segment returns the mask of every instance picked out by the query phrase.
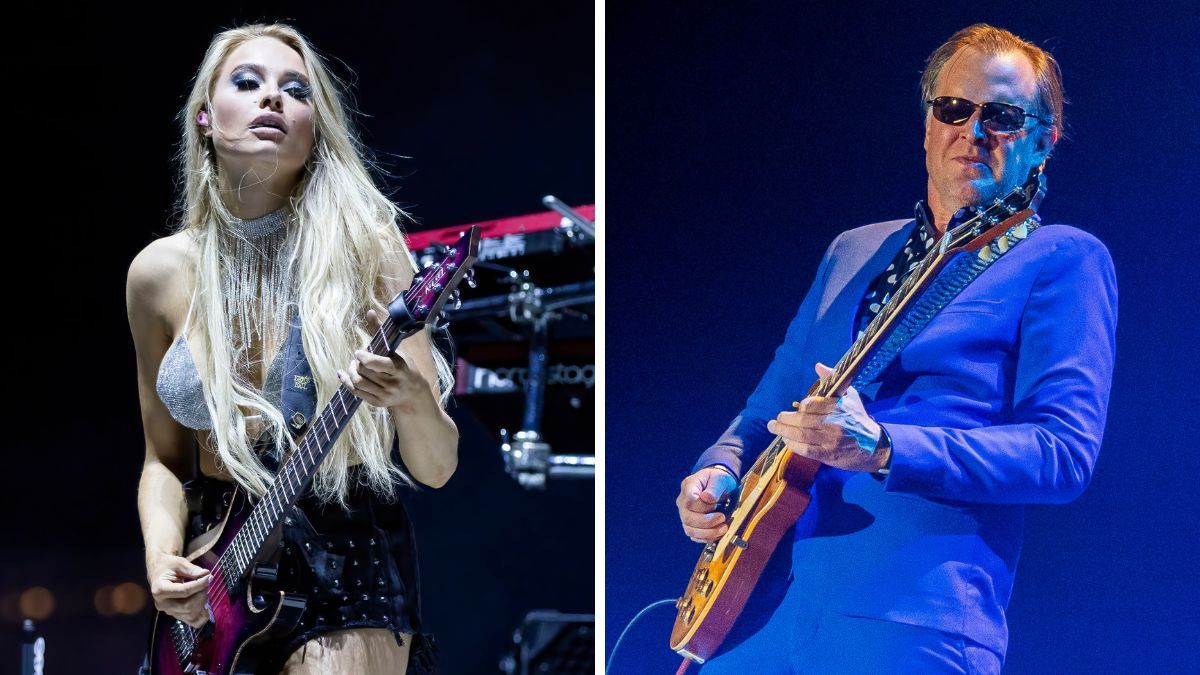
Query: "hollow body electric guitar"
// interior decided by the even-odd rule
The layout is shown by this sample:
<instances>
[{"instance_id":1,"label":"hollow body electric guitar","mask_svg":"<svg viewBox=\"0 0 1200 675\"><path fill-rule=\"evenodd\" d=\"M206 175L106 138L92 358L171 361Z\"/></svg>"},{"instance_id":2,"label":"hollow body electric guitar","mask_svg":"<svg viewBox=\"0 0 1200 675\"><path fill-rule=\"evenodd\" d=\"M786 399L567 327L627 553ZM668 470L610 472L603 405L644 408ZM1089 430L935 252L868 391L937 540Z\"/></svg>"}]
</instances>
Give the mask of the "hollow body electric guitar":
<instances>
[{"instance_id":1,"label":"hollow body electric guitar","mask_svg":"<svg viewBox=\"0 0 1200 675\"><path fill-rule=\"evenodd\" d=\"M212 571L207 606L211 619L199 630L160 611L155 617L150 639L150 671L153 675L206 674L252 674L260 661L256 646L272 638L284 636L293 630L306 604L304 596L284 592L272 587L277 570L272 564L282 522L301 494L305 493L319 465L363 401L341 385L320 415L315 418L280 468L270 488L261 499L251 501L240 487L234 492L221 523L189 544L188 559ZM417 273L409 289L396 296L387 307L389 315L367 348L374 354L390 355L402 340L420 330L436 316L476 259L480 229L474 226L449 248L440 262Z\"/></svg>"},{"instance_id":2,"label":"hollow body electric guitar","mask_svg":"<svg viewBox=\"0 0 1200 675\"><path fill-rule=\"evenodd\" d=\"M705 546L685 590L677 602L677 614L670 640L671 649L701 664L717 650L743 608L771 554L786 531L803 515L811 499L809 491L821 463L790 452L778 435L744 474L738 487L718 507L728 515L728 530L723 536ZM860 388L880 373L933 316L994 261L1024 239L1040 224L1032 215L1042 194L1040 171L1035 168L1023 186L1017 188L959 224L952 222L934 249L907 276L892 297L835 366L832 373L816 382L808 391L808 396L829 396L852 384Z\"/></svg>"}]
</instances>

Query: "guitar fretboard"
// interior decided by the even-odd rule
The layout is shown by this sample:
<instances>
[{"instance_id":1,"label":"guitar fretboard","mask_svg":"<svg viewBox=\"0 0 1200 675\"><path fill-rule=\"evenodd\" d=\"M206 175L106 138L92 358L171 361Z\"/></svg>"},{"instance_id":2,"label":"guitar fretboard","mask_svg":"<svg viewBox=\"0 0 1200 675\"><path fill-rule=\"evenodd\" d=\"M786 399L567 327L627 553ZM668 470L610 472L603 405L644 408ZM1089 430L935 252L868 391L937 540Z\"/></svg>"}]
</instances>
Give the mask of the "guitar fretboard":
<instances>
[{"instance_id":1,"label":"guitar fretboard","mask_svg":"<svg viewBox=\"0 0 1200 675\"><path fill-rule=\"evenodd\" d=\"M246 520L218 560L227 589L232 594L253 565L259 553L278 525L309 487L322 461L331 450L363 401L341 385L282 464L267 491L255 504ZM466 270L453 263L445 263L430 273L422 273L401 297L410 315L400 323L389 315L368 346L368 350L377 355L387 355L398 342L421 328L432 310L441 306L446 288L452 288ZM469 236L474 238L468 260L473 261L479 233L474 232ZM452 247L448 256L460 255Z\"/></svg>"},{"instance_id":2,"label":"guitar fretboard","mask_svg":"<svg viewBox=\"0 0 1200 675\"><path fill-rule=\"evenodd\" d=\"M363 401L347 391L343 384L338 390L321 414L313 420L310 429L282 464L273 482L222 555L219 561L228 584L233 585L249 570L259 552L279 522L308 488L320 464Z\"/></svg>"}]
</instances>

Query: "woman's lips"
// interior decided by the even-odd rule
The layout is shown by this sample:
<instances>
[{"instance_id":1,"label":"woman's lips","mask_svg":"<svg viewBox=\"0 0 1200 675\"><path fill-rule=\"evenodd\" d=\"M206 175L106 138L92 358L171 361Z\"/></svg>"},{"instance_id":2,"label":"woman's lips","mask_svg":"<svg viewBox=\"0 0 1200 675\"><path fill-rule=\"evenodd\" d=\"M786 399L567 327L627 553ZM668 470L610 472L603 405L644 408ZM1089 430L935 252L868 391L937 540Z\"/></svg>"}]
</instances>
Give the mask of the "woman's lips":
<instances>
[{"instance_id":1,"label":"woman's lips","mask_svg":"<svg viewBox=\"0 0 1200 675\"><path fill-rule=\"evenodd\" d=\"M286 134L281 130L273 127L265 126L250 127L250 131L258 137L266 139L281 140Z\"/></svg>"}]
</instances>

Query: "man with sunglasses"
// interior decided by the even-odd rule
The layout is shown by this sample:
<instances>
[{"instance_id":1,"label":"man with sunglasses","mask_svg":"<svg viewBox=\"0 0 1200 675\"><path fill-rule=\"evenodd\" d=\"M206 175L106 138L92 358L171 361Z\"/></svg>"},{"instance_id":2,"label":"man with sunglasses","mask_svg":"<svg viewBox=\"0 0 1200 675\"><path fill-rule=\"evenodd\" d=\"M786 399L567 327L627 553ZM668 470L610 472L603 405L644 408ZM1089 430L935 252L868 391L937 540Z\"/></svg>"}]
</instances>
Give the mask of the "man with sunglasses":
<instances>
[{"instance_id":1,"label":"man with sunglasses","mask_svg":"<svg viewBox=\"0 0 1200 675\"><path fill-rule=\"evenodd\" d=\"M928 198L917 206L915 218L859 227L835 238L774 360L739 416L683 481L677 503L685 534L705 543L726 534L727 518L715 508L762 449L778 434L792 451L820 462L809 508L778 547L734 628L702 673L999 672L1009 639L1005 618L1021 544L1024 504L1070 502L1086 488L1099 451L1114 360L1117 286L1109 253L1096 238L1068 225L1043 225L994 263L952 300L870 385L835 398L809 397L793 410L795 395L838 359L949 227L1021 185L1047 158L1062 132L1063 93L1058 65L1050 54L1006 31L982 23L959 31L930 56L922 81Z\"/></svg>"}]
</instances>

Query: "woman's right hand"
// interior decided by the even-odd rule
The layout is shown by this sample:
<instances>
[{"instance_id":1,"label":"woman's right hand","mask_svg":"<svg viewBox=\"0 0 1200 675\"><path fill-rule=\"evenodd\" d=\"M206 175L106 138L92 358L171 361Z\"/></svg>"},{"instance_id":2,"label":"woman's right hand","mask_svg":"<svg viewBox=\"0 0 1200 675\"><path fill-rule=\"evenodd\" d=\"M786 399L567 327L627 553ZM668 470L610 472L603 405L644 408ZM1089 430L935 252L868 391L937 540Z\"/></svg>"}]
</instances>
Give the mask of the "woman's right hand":
<instances>
[{"instance_id":1,"label":"woman's right hand","mask_svg":"<svg viewBox=\"0 0 1200 675\"><path fill-rule=\"evenodd\" d=\"M161 555L152 563L149 576L150 590L157 609L196 628L202 627L209 619L209 613L206 606L208 586L213 578L209 571L188 561L182 557L171 555Z\"/></svg>"}]
</instances>

